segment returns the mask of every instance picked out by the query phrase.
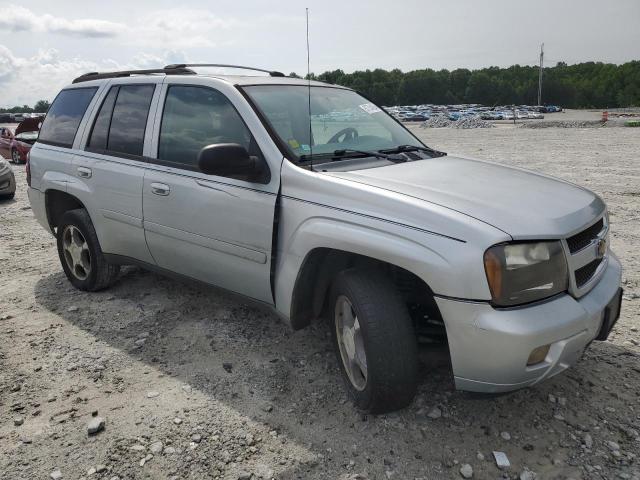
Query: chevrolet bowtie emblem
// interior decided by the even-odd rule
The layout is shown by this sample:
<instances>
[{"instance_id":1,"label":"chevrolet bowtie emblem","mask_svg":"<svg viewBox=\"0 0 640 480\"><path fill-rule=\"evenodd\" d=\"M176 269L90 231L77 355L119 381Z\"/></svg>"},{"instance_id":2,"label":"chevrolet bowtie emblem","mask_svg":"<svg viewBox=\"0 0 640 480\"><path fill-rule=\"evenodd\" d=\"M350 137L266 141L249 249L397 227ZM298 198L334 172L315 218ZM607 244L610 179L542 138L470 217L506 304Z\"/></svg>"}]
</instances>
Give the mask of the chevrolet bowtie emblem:
<instances>
[{"instance_id":1,"label":"chevrolet bowtie emblem","mask_svg":"<svg viewBox=\"0 0 640 480\"><path fill-rule=\"evenodd\" d=\"M606 254L607 248L607 239L603 238L597 241L596 248L596 254L598 258L602 258Z\"/></svg>"}]
</instances>

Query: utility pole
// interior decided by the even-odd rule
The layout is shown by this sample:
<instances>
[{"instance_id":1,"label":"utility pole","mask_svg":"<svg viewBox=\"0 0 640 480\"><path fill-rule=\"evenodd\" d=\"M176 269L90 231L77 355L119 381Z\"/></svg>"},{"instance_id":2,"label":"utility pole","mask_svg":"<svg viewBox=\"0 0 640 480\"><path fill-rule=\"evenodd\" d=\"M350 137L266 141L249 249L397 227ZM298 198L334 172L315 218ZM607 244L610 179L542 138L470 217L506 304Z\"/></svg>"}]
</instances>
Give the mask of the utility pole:
<instances>
[{"instance_id":1,"label":"utility pole","mask_svg":"<svg viewBox=\"0 0 640 480\"><path fill-rule=\"evenodd\" d=\"M544 47L544 43L541 44L540 55L539 77L538 88L538 94L537 105L540 106L542 105L542 88L543 66L543 61L544 53L543 49Z\"/></svg>"}]
</instances>

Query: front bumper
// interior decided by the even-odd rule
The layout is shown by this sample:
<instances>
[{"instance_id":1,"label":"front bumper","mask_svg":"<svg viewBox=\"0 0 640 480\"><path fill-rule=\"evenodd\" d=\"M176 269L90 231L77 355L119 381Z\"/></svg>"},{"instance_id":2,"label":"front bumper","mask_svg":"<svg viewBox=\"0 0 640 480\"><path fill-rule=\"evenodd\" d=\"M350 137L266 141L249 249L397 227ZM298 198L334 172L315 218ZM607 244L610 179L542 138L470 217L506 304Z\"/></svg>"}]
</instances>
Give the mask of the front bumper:
<instances>
[{"instance_id":1,"label":"front bumper","mask_svg":"<svg viewBox=\"0 0 640 480\"><path fill-rule=\"evenodd\" d=\"M487 303L462 301L438 297L436 300L446 325L449 346L456 387L461 390L484 392L504 392L532 385L561 372L576 362L590 342L598 336L607 306L618 292L621 280L621 264L614 254L610 253L608 265L600 281L589 293L578 299L567 294L534 305L508 309L495 309ZM528 357L533 349L551 343L551 348L544 361L527 367Z\"/></svg>"}]
</instances>

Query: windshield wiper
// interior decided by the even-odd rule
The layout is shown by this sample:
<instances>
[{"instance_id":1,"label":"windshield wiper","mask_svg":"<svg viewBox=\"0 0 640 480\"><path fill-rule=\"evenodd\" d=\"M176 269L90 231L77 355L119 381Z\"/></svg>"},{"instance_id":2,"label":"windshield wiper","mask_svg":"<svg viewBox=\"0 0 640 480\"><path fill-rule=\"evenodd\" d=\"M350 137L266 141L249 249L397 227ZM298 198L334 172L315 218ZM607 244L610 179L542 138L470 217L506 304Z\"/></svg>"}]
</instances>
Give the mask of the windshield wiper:
<instances>
[{"instance_id":1,"label":"windshield wiper","mask_svg":"<svg viewBox=\"0 0 640 480\"><path fill-rule=\"evenodd\" d=\"M414 145L400 145L390 149L384 149L379 151L386 154L400 153L404 152L417 151L415 150L422 151L428 153L434 157L439 157L447 155L447 153L433 149L429 147L418 146Z\"/></svg>"},{"instance_id":2,"label":"windshield wiper","mask_svg":"<svg viewBox=\"0 0 640 480\"><path fill-rule=\"evenodd\" d=\"M310 154L300 155L300 161L304 161L312 159L314 157L330 157L332 162L347 158L359 158L349 154L356 154L384 159L397 163L407 161L404 157L399 155L389 154L378 151L372 151L353 149L339 149L332 152L322 153L310 155Z\"/></svg>"},{"instance_id":3,"label":"windshield wiper","mask_svg":"<svg viewBox=\"0 0 640 480\"><path fill-rule=\"evenodd\" d=\"M401 156L392 154L388 154L384 152L378 151L372 151L353 149L340 149L333 152L335 157L344 158L350 153L354 153L358 154L371 156L384 159L389 160L395 163L401 162L405 162L407 159Z\"/></svg>"}]
</instances>

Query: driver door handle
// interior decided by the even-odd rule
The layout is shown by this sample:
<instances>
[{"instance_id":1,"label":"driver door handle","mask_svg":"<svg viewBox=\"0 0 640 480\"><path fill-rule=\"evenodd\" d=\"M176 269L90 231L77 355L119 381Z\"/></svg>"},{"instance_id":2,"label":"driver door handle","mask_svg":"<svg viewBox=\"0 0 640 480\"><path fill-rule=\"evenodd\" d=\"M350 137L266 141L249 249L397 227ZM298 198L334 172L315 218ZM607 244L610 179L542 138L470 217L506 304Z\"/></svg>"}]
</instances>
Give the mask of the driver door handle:
<instances>
[{"instance_id":1,"label":"driver door handle","mask_svg":"<svg viewBox=\"0 0 640 480\"><path fill-rule=\"evenodd\" d=\"M152 193L156 195L165 196L169 195L170 193L170 188L168 185L161 183L154 182L150 184Z\"/></svg>"}]
</instances>

